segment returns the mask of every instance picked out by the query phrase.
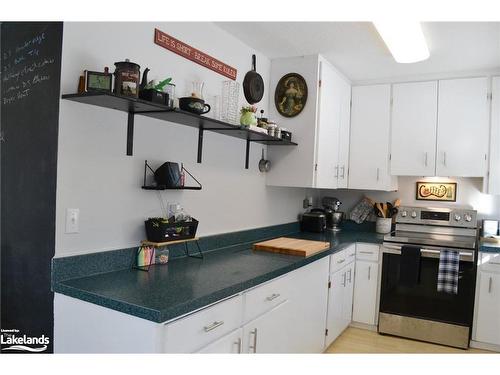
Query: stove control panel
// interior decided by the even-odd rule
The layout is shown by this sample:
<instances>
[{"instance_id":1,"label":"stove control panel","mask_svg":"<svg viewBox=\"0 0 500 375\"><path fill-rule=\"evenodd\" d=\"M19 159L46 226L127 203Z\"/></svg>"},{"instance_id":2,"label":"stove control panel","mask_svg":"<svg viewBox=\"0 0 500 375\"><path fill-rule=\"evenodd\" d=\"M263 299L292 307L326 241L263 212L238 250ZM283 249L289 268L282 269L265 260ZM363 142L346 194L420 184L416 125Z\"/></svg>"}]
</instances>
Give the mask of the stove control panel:
<instances>
[{"instance_id":1,"label":"stove control panel","mask_svg":"<svg viewBox=\"0 0 500 375\"><path fill-rule=\"evenodd\" d=\"M477 227L477 213L475 210L455 208L438 208L401 206L396 217L396 223L401 223L424 224L446 226L454 227L475 228Z\"/></svg>"}]
</instances>

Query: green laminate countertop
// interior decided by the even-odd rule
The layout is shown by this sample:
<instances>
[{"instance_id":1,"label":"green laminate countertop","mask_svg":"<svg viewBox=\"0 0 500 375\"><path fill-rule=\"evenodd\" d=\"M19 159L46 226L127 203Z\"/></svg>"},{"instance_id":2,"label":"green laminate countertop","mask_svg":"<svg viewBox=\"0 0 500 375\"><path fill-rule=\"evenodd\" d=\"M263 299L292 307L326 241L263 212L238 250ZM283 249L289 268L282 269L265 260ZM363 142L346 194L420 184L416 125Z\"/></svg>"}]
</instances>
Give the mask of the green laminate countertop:
<instances>
[{"instance_id":1,"label":"green laminate countertop","mask_svg":"<svg viewBox=\"0 0 500 375\"><path fill-rule=\"evenodd\" d=\"M480 242L479 250L480 252L495 253L500 253L500 243L495 243L483 241Z\"/></svg>"},{"instance_id":2,"label":"green laminate countertop","mask_svg":"<svg viewBox=\"0 0 500 375\"><path fill-rule=\"evenodd\" d=\"M184 257L170 260L167 265L152 266L148 272L132 269L127 269L54 282L53 291L59 293L158 323L165 322L272 279L343 249L351 243L360 242L375 243L379 244L383 242L383 236L372 232L364 232L352 230L345 230L335 234L327 233L320 234L300 232L286 236L315 240L330 241L330 249L306 258L287 255L252 251L252 242L206 253L204 259L200 259Z\"/></svg>"}]
</instances>

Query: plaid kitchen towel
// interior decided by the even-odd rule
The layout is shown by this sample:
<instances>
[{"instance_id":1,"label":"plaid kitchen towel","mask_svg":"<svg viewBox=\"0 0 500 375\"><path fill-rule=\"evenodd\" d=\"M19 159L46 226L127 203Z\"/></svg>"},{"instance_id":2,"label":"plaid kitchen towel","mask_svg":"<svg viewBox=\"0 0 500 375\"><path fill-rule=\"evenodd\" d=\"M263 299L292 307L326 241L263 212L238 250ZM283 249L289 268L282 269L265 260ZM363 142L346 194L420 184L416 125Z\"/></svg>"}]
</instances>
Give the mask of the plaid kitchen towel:
<instances>
[{"instance_id":1,"label":"plaid kitchen towel","mask_svg":"<svg viewBox=\"0 0 500 375\"><path fill-rule=\"evenodd\" d=\"M441 250L440 255L437 288L437 292L443 292L453 294L457 294L458 292L459 260L459 252L451 250Z\"/></svg>"}]
</instances>

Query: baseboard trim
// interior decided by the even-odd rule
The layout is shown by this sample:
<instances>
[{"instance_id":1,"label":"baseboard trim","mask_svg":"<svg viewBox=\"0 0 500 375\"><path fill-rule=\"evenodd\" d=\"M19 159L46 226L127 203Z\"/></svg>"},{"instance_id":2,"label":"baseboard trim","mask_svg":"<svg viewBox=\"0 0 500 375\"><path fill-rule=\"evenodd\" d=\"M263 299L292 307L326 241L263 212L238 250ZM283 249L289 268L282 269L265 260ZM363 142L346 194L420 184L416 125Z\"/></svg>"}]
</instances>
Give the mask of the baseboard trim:
<instances>
[{"instance_id":1,"label":"baseboard trim","mask_svg":"<svg viewBox=\"0 0 500 375\"><path fill-rule=\"evenodd\" d=\"M350 323L350 327L356 328L363 329L375 332L378 332L378 326L376 325L372 325L364 323L354 322L354 321Z\"/></svg>"},{"instance_id":2,"label":"baseboard trim","mask_svg":"<svg viewBox=\"0 0 500 375\"><path fill-rule=\"evenodd\" d=\"M480 342L472 340L471 339L469 344L471 348L486 350L487 350L500 353L500 345L491 344L487 343Z\"/></svg>"}]
</instances>

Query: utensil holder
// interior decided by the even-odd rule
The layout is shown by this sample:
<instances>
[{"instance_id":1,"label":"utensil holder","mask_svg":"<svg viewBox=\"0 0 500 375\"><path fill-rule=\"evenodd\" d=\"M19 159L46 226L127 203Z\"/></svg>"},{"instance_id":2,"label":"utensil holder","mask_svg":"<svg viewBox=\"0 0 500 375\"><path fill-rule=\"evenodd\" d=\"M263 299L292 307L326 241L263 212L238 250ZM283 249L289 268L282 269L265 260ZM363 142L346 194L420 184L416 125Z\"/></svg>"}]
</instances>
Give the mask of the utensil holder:
<instances>
[{"instance_id":1,"label":"utensil holder","mask_svg":"<svg viewBox=\"0 0 500 375\"><path fill-rule=\"evenodd\" d=\"M391 232L392 222L392 218L384 218L378 217L376 220L376 232L382 234L386 234Z\"/></svg>"}]
</instances>

